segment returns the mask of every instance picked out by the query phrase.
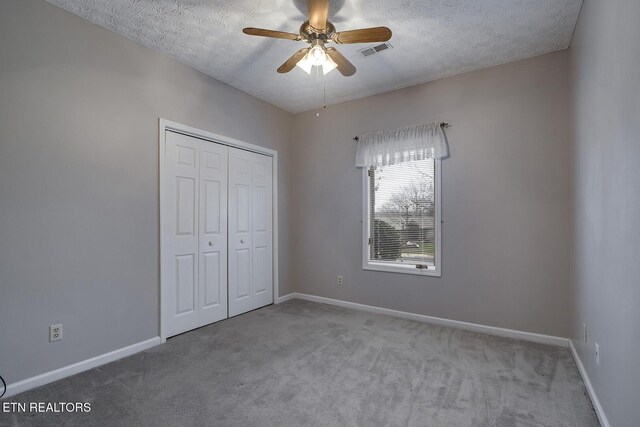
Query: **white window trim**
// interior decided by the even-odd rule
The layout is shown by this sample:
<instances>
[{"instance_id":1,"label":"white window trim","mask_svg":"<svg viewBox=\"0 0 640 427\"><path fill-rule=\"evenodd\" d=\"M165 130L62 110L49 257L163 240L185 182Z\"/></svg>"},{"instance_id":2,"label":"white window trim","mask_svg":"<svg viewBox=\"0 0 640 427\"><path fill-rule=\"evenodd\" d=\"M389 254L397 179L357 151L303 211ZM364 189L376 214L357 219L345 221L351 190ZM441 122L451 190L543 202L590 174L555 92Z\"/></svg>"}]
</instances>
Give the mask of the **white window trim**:
<instances>
[{"instance_id":1,"label":"white window trim","mask_svg":"<svg viewBox=\"0 0 640 427\"><path fill-rule=\"evenodd\" d=\"M368 168L362 168L362 178L363 192L362 205L363 209L362 216L362 268L366 270L399 273L423 276L441 277L441 255L442 249L441 240L442 230L441 207L441 159L435 159L435 201L436 205L435 214L435 266L419 269L414 265L401 265L394 263L379 261L369 261L369 249L370 223L369 219L370 197L370 188L369 183Z\"/></svg>"}]
</instances>

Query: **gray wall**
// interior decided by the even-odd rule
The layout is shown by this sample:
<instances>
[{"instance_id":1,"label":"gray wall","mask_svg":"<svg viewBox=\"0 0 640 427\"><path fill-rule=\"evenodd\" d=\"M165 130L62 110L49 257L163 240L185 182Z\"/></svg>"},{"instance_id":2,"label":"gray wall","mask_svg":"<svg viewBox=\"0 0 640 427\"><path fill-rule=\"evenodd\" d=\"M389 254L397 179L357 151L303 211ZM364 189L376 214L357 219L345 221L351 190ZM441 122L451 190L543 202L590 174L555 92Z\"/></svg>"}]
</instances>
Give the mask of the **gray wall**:
<instances>
[{"instance_id":1,"label":"gray wall","mask_svg":"<svg viewBox=\"0 0 640 427\"><path fill-rule=\"evenodd\" d=\"M0 374L10 383L126 346L158 335L159 264L158 259L158 116L278 150L280 155L280 294L290 293L288 228L291 115L141 46L39 0L1 0L0 11ZM64 323L64 341L48 343L48 324Z\"/></svg>"},{"instance_id":2,"label":"gray wall","mask_svg":"<svg viewBox=\"0 0 640 427\"><path fill-rule=\"evenodd\" d=\"M158 189L157 117L163 117L280 151L280 295L296 291L418 313L560 336L571 335L612 425L631 426L640 418L636 389L640 376L633 357L639 353L640 243L640 93L637 72L640 67L640 31L633 18L640 15L640 2L619 0L608 3L586 0L570 52L560 52L343 104L294 117L248 95L39 0L5 0L0 3L0 346L0 374L11 383L158 335ZM353 165L355 148L350 138L357 133L430 121L450 121L451 157L443 162L443 277L427 278L361 270L361 175ZM66 335L62 342L48 344L47 326L62 321ZM601 365L595 366L593 342L601 344ZM571 242L574 252L572 287L568 287ZM589 343L581 343L583 321L589 326ZM346 276L343 287L335 285L338 273ZM573 95L570 91L569 68L573 75Z\"/></svg>"},{"instance_id":3,"label":"gray wall","mask_svg":"<svg viewBox=\"0 0 640 427\"><path fill-rule=\"evenodd\" d=\"M325 110L295 115L293 150L293 200L294 212L293 276L297 291L316 295L434 316L565 337L569 334L570 178L568 53L563 51L535 58L329 107ZM361 172L354 167L355 149L352 137L359 133L441 120L454 124L449 130L451 157L443 162L442 194L443 230L442 278L433 278L361 270ZM338 286L335 279L344 274L346 284Z\"/></svg>"},{"instance_id":4,"label":"gray wall","mask_svg":"<svg viewBox=\"0 0 640 427\"><path fill-rule=\"evenodd\" d=\"M640 370L637 359L640 352L640 56L640 27L637 22L640 15L640 3L636 0L617 0L607 1L585 0L570 52L573 85L574 135L573 157L574 161L573 189L574 193L574 250L571 337L612 426L637 426L640 419ZM595 362L595 341L600 345L601 359L599 367ZM582 336L582 324L587 323L588 342L584 343Z\"/></svg>"}]
</instances>

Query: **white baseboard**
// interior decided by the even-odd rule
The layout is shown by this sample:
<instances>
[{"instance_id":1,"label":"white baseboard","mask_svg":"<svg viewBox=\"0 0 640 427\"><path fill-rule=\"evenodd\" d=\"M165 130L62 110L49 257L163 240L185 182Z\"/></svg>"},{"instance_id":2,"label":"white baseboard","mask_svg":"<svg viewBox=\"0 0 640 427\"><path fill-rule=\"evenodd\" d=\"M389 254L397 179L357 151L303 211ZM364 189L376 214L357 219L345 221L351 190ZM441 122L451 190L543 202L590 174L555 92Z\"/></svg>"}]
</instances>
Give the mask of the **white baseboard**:
<instances>
[{"instance_id":1,"label":"white baseboard","mask_svg":"<svg viewBox=\"0 0 640 427\"><path fill-rule=\"evenodd\" d=\"M85 371L148 349L161 343L160 337L155 337L126 347L125 347L82 361L51 371L14 383L7 385L7 389L3 399L23 392Z\"/></svg>"},{"instance_id":2,"label":"white baseboard","mask_svg":"<svg viewBox=\"0 0 640 427\"><path fill-rule=\"evenodd\" d=\"M378 307L340 300L294 292L282 297L279 302L283 302L290 299L298 299L322 303L369 312L388 315L421 322L456 328L481 333L497 336L518 339L538 343L563 347L568 348L570 339L566 338L514 330L472 323L442 318Z\"/></svg>"},{"instance_id":3,"label":"white baseboard","mask_svg":"<svg viewBox=\"0 0 640 427\"><path fill-rule=\"evenodd\" d=\"M290 293L288 294L280 297L279 296L275 302L277 304L290 300L296 298L297 293Z\"/></svg>"},{"instance_id":4,"label":"white baseboard","mask_svg":"<svg viewBox=\"0 0 640 427\"><path fill-rule=\"evenodd\" d=\"M597 416L599 420L602 427L610 427L610 424L602 407L593 387L582 362L573 344L573 340L569 340L571 353L576 363L579 372L581 376L593 405Z\"/></svg>"}]
</instances>

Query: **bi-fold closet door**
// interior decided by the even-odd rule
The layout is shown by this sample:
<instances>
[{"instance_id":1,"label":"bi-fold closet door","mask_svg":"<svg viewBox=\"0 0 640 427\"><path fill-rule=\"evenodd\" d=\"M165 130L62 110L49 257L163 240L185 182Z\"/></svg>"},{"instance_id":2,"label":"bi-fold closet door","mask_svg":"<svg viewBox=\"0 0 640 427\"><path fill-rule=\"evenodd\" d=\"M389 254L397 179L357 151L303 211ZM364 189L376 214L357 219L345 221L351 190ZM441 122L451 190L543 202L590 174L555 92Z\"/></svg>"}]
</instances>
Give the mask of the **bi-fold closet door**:
<instances>
[{"instance_id":1,"label":"bi-fold closet door","mask_svg":"<svg viewBox=\"0 0 640 427\"><path fill-rule=\"evenodd\" d=\"M230 317L270 304L273 300L273 278L272 185L272 161L270 157L234 148L229 148L229 279L228 296Z\"/></svg>"},{"instance_id":2,"label":"bi-fold closet door","mask_svg":"<svg viewBox=\"0 0 640 427\"><path fill-rule=\"evenodd\" d=\"M171 336L269 304L273 301L272 246L272 158L166 130L166 141L163 206L163 268L162 293L165 336Z\"/></svg>"}]
</instances>

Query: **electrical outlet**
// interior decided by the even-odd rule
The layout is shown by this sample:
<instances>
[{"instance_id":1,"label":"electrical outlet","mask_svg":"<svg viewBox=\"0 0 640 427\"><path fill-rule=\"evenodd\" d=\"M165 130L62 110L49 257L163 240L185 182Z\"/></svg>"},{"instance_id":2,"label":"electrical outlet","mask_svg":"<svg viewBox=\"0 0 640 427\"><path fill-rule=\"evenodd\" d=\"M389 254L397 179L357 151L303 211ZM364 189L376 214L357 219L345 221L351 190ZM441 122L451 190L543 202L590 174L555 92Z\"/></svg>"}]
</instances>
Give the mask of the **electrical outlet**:
<instances>
[{"instance_id":1,"label":"electrical outlet","mask_svg":"<svg viewBox=\"0 0 640 427\"><path fill-rule=\"evenodd\" d=\"M596 363L599 367L600 363L600 348L598 343L596 341L595 346L595 355Z\"/></svg>"},{"instance_id":2,"label":"electrical outlet","mask_svg":"<svg viewBox=\"0 0 640 427\"><path fill-rule=\"evenodd\" d=\"M583 323L583 336L584 342L587 342L587 328L586 323Z\"/></svg>"},{"instance_id":3,"label":"electrical outlet","mask_svg":"<svg viewBox=\"0 0 640 427\"><path fill-rule=\"evenodd\" d=\"M54 324L56 325L51 325L49 329L49 341L51 342L59 340L62 340L63 336L63 329L62 324Z\"/></svg>"},{"instance_id":4,"label":"electrical outlet","mask_svg":"<svg viewBox=\"0 0 640 427\"><path fill-rule=\"evenodd\" d=\"M337 284L339 285L343 285L344 284L344 280L343 276L339 275L341 276L338 276L337 280Z\"/></svg>"}]
</instances>

